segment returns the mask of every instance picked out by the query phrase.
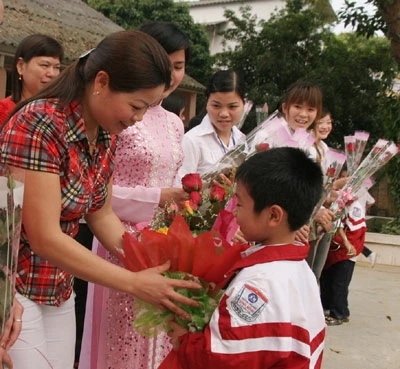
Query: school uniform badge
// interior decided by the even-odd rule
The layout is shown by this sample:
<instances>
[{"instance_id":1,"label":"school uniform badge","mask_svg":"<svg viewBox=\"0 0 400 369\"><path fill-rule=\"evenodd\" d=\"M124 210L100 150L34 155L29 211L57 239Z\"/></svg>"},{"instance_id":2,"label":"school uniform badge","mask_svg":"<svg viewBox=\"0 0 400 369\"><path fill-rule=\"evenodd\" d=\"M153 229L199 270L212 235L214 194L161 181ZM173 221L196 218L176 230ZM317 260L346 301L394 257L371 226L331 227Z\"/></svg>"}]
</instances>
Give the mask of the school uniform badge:
<instances>
[{"instance_id":1,"label":"school uniform badge","mask_svg":"<svg viewBox=\"0 0 400 369\"><path fill-rule=\"evenodd\" d=\"M257 288L249 284L244 284L243 286L237 294L231 301L231 306L235 313L242 319L248 322L252 322L256 320L264 308L268 300Z\"/></svg>"},{"instance_id":2,"label":"school uniform badge","mask_svg":"<svg viewBox=\"0 0 400 369\"><path fill-rule=\"evenodd\" d=\"M356 219L361 217L362 213L361 214L361 209L358 207L354 207L352 210L352 217L356 218Z\"/></svg>"}]
</instances>

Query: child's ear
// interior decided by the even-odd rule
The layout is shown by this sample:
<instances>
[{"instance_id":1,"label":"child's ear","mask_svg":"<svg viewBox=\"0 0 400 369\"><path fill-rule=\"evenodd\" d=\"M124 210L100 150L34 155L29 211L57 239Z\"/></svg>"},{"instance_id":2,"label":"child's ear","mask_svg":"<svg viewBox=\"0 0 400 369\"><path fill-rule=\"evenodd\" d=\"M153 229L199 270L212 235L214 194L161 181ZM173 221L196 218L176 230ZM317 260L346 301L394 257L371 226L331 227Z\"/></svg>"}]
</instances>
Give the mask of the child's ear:
<instances>
[{"instance_id":1,"label":"child's ear","mask_svg":"<svg viewBox=\"0 0 400 369\"><path fill-rule=\"evenodd\" d=\"M287 110L288 106L287 103L283 103L282 106L282 111L284 115L287 115L288 109Z\"/></svg>"},{"instance_id":2,"label":"child's ear","mask_svg":"<svg viewBox=\"0 0 400 369\"><path fill-rule=\"evenodd\" d=\"M278 205L273 205L268 208L268 222L271 227L275 227L281 224L285 217L285 212L283 208Z\"/></svg>"}]
</instances>

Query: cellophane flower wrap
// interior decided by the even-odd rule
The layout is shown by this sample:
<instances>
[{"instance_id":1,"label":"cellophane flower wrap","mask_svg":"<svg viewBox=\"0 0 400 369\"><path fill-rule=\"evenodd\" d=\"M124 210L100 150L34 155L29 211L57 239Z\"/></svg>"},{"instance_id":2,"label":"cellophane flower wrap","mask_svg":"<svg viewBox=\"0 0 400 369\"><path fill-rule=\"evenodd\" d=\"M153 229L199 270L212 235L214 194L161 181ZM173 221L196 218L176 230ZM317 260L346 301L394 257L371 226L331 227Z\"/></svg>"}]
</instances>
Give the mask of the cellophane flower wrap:
<instances>
[{"instance_id":1,"label":"cellophane flower wrap","mask_svg":"<svg viewBox=\"0 0 400 369\"><path fill-rule=\"evenodd\" d=\"M347 165L347 170L349 175L353 174L356 169L360 163L369 137L369 133L362 131L356 131L353 136L344 136L345 145L345 149Z\"/></svg>"},{"instance_id":2,"label":"cellophane flower wrap","mask_svg":"<svg viewBox=\"0 0 400 369\"><path fill-rule=\"evenodd\" d=\"M245 121L253 106L253 102L250 100L246 100L244 104L244 110L241 118L236 125L238 129L241 129Z\"/></svg>"},{"instance_id":3,"label":"cellophane flower wrap","mask_svg":"<svg viewBox=\"0 0 400 369\"><path fill-rule=\"evenodd\" d=\"M257 152L266 150L275 147L296 147L306 151L314 144L314 138L310 133L301 129L297 129L293 134L289 130L287 124L283 116L279 111L275 111L264 121L253 129L250 133L246 135L246 139L244 143L237 146L225 154L218 163L214 166L212 170L202 175L202 178L205 183L212 183L213 180L218 178L219 174L222 173L229 175L232 171L236 169L246 160Z\"/></svg>"},{"instance_id":4,"label":"cellophane flower wrap","mask_svg":"<svg viewBox=\"0 0 400 369\"><path fill-rule=\"evenodd\" d=\"M332 191L334 182L339 176L343 166L346 159L346 155L339 151L331 148L327 150L325 158L325 165L326 169L324 174L323 190L322 195L319 201L314 208L314 209L310 218L311 222L310 237L311 241L317 239L320 235L318 234L319 232L317 225L314 221L315 216L321 207L325 202L330 195L331 191Z\"/></svg>"},{"instance_id":5,"label":"cellophane flower wrap","mask_svg":"<svg viewBox=\"0 0 400 369\"><path fill-rule=\"evenodd\" d=\"M15 292L15 282L18 259L19 243L20 237L23 195L23 174L14 175L5 165L0 164L0 337L3 333L4 327L10 315Z\"/></svg>"},{"instance_id":6,"label":"cellophane flower wrap","mask_svg":"<svg viewBox=\"0 0 400 369\"><path fill-rule=\"evenodd\" d=\"M338 197L331 205L330 210L332 210L336 219L342 218L343 212L346 205L353 200L357 193L364 185L368 179L386 164L388 163L390 159L398 153L398 148L395 143L384 139L379 139L375 145L351 176L349 181L345 185L339 193ZM332 232L336 231L337 227L333 228Z\"/></svg>"},{"instance_id":7,"label":"cellophane flower wrap","mask_svg":"<svg viewBox=\"0 0 400 369\"><path fill-rule=\"evenodd\" d=\"M177 214L168 229L160 231L146 228L137 233L126 232L123 236L123 249L121 257L127 269L135 272L160 265L169 260L171 264L170 270L164 275L170 278L199 281L203 288L199 290L180 289L176 291L199 302L200 307L191 307L177 304L191 315L191 319L187 321L175 316L173 312L162 310L139 300L135 300L135 312L136 318L133 323L134 329L144 336L153 336L168 329L168 322L173 319L192 332L202 331L209 320L218 303L221 289L226 284L228 276L225 274L240 257L240 253L246 249L248 245L241 245L229 246L217 232L204 232L198 235L193 235L183 216Z\"/></svg>"},{"instance_id":8,"label":"cellophane flower wrap","mask_svg":"<svg viewBox=\"0 0 400 369\"><path fill-rule=\"evenodd\" d=\"M218 179L221 172L229 176L232 170L239 167L248 157L248 156L257 152L257 146L254 140L258 133L270 127L277 125L279 120L282 119L279 112L276 111L272 114L261 124L253 129L250 133L246 135L246 139L244 143L238 145L231 150L227 152L213 168L212 170L202 175L202 178L205 183L212 183L213 179ZM259 143L262 143L263 139L259 139Z\"/></svg>"}]
</instances>

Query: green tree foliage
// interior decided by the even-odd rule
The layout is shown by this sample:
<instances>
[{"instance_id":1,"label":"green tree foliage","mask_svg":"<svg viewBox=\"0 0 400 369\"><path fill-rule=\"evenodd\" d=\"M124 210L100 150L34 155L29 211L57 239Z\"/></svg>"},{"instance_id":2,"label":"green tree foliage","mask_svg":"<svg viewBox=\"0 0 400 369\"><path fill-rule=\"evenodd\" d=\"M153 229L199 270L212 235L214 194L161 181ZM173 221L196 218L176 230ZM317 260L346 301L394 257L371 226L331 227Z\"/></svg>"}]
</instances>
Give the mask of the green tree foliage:
<instances>
[{"instance_id":1,"label":"green tree foliage","mask_svg":"<svg viewBox=\"0 0 400 369\"><path fill-rule=\"evenodd\" d=\"M86 0L88 4L125 29L136 29L147 21L167 21L176 24L181 30L187 34L192 43L191 57L187 66L187 73L201 83L206 83L210 75L211 69L211 57L209 53L209 43L206 32L203 26L195 23L189 13L189 9L187 5L182 3L176 3L172 0Z\"/></svg>"},{"instance_id":2,"label":"green tree foliage","mask_svg":"<svg viewBox=\"0 0 400 369\"><path fill-rule=\"evenodd\" d=\"M387 26L384 20L378 10L372 14L368 13L365 6L361 5L357 5L356 1L345 0L343 8L339 10L338 14L338 18L343 21L345 26L350 26L354 29L357 34L365 36L370 37L374 36L377 31L382 31L385 35L387 32ZM375 5L373 0L367 0L366 3Z\"/></svg>"},{"instance_id":3,"label":"green tree foliage","mask_svg":"<svg viewBox=\"0 0 400 369\"><path fill-rule=\"evenodd\" d=\"M390 46L386 38L372 38L368 39L354 34L345 34L338 36L331 34L325 41L324 47L321 51L319 61L310 75L312 80L317 80L323 89L325 103L331 110L335 119L335 125L329 141L332 145L343 144L343 135L352 134L356 130L364 130L370 133L373 144L380 137L385 137L386 133L382 123L384 118L381 108L386 98L386 92L390 90L398 67L390 55Z\"/></svg>"},{"instance_id":4,"label":"green tree foliage","mask_svg":"<svg viewBox=\"0 0 400 369\"><path fill-rule=\"evenodd\" d=\"M241 7L241 15L236 15L233 11L227 10L224 15L234 26L223 33L226 40L237 42L237 46L217 56L217 65L226 66L239 70L243 75L246 82L249 98L258 104L266 101L272 107L277 107L281 94L291 83L308 75L315 58L320 50L325 30L322 23L312 9L304 9L304 2L297 0L289 0L286 8L272 15L268 22L262 20L257 22L257 17L252 15L250 6ZM322 29L317 34L316 29Z\"/></svg>"},{"instance_id":5,"label":"green tree foliage","mask_svg":"<svg viewBox=\"0 0 400 369\"><path fill-rule=\"evenodd\" d=\"M351 25L357 34L368 37L372 37L376 32L380 31L390 40L391 44L392 54L399 65L400 63L400 0L367 0L366 2L375 6L376 12L369 15L364 6L357 6L355 2L349 1L345 1L345 6L340 11L338 15L340 19L344 21L346 25ZM400 107L400 99L398 94L382 94L379 106L383 124L382 127L386 137L400 144L400 119L399 115ZM384 228L384 233L400 234L400 157L396 156L389 164L386 169L390 179L391 190L398 216Z\"/></svg>"},{"instance_id":6,"label":"green tree foliage","mask_svg":"<svg viewBox=\"0 0 400 369\"><path fill-rule=\"evenodd\" d=\"M345 25L351 25L356 32L356 33L367 37L371 37L378 31L380 31L387 37L391 44L392 54L396 61L400 64L400 0L366 0L366 3L374 6L376 12L368 13L365 6L358 6L355 1L345 0L345 6L339 11L338 16L340 20L344 21Z\"/></svg>"},{"instance_id":7,"label":"green tree foliage","mask_svg":"<svg viewBox=\"0 0 400 369\"><path fill-rule=\"evenodd\" d=\"M386 137L396 142L400 145L400 103L399 94L394 93L382 96L383 101L380 105L381 113L383 120L384 129L386 134ZM399 154L390 161L386 168L387 173L390 179L390 184L392 199L394 200L397 211L397 217L386 225L382 231L385 233L400 235L400 154Z\"/></svg>"}]
</instances>

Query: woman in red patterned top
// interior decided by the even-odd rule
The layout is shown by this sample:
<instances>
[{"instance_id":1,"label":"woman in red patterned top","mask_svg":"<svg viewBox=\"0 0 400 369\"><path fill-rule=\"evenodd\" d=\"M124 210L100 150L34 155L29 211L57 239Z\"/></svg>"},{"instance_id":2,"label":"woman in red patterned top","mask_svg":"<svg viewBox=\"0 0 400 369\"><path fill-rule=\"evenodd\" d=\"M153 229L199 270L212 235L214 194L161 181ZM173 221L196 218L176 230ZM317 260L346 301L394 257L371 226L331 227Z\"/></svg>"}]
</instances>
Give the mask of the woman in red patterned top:
<instances>
[{"instance_id":1,"label":"woman in red patterned top","mask_svg":"<svg viewBox=\"0 0 400 369\"><path fill-rule=\"evenodd\" d=\"M110 206L111 182L117 140L116 135L141 120L148 107L159 101L165 88L169 87L171 75L169 59L163 48L149 36L139 31L121 31L108 36L93 50L82 56L40 93L17 106L17 111L4 128L0 138L3 163L25 172L25 187L18 273L16 285L18 298L25 307L21 338L10 351L16 368L36 368L72 369L74 357L75 322L72 292L72 276L126 292L152 304L172 310L183 316L188 316L173 301L191 305L197 304L174 291L176 287L197 288L198 284L164 278L160 274L169 268L169 263L136 274L117 266L93 254L73 239L78 229L79 219L84 218L100 242L111 252L122 246L122 236L125 229Z\"/></svg>"},{"instance_id":2,"label":"woman in red patterned top","mask_svg":"<svg viewBox=\"0 0 400 369\"><path fill-rule=\"evenodd\" d=\"M56 77L59 75L62 60L64 53L63 48L59 42L49 36L41 34L33 34L23 39L19 44L15 53L11 81L11 95L0 101L0 127L4 124L15 107L17 103L29 98L41 90Z\"/></svg>"}]
</instances>

